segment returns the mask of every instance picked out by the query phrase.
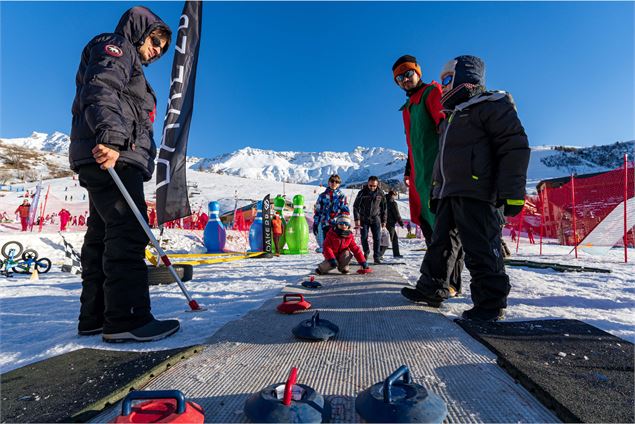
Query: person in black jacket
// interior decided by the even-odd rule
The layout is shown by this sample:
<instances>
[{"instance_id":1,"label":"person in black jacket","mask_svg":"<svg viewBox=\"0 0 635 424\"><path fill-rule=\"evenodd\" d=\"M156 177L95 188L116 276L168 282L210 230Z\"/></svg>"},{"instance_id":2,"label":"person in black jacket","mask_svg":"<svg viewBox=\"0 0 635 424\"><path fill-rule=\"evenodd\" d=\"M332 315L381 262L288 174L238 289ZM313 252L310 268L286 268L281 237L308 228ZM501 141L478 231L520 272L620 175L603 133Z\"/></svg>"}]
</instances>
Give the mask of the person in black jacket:
<instances>
[{"instance_id":1,"label":"person in black jacket","mask_svg":"<svg viewBox=\"0 0 635 424\"><path fill-rule=\"evenodd\" d=\"M422 273L415 288L402 288L402 294L409 299L437 307L450 295L446 276L453 268L453 262L461 243L465 251L465 263L471 275L471 294L474 307L462 313L465 320L492 321L502 318L510 288L509 279L505 272L500 238L501 234L496 208L502 206L507 217L520 213L524 204L526 177L530 151L527 137L519 119L513 101L508 93L485 91L485 63L476 56L460 56L447 63L441 74L443 92L442 103L448 117L440 126L439 151L433 173L431 206L436 215L435 229L421 268ZM458 230L459 241L448 236L452 230Z\"/></svg>"},{"instance_id":2,"label":"person in black jacket","mask_svg":"<svg viewBox=\"0 0 635 424\"><path fill-rule=\"evenodd\" d=\"M354 202L353 208L355 225L361 228L360 236L365 258L368 258L370 250L368 240L368 234L370 229L373 239L373 255L374 263L378 264L381 263L381 228L386 226L387 219L385 195L379 187L379 179L375 176L371 176L368 180L367 185L359 191Z\"/></svg>"},{"instance_id":3,"label":"person in black jacket","mask_svg":"<svg viewBox=\"0 0 635 424\"><path fill-rule=\"evenodd\" d=\"M153 139L153 125L156 108L156 95L146 80L142 67L158 59L167 51L171 37L171 29L157 16L146 7L134 7L123 14L114 32L97 35L83 49L76 79L76 94L72 107L72 125L69 158L71 169L78 173L80 184L87 189L89 197L89 216L81 254L82 270L82 289L78 331L80 335L101 335L106 342L151 341L166 337L178 331L180 325L178 320L157 321L151 313L147 269L144 259L144 252L148 238L106 169L114 167L135 203L147 221L147 212L142 183L149 180L153 174L156 149Z\"/></svg>"},{"instance_id":4,"label":"person in black jacket","mask_svg":"<svg viewBox=\"0 0 635 424\"><path fill-rule=\"evenodd\" d=\"M396 258L402 258L404 257L400 254L398 238L395 228L397 224L403 228L404 224L399 212L396 200L397 195L395 191L391 190L386 194L387 216L386 228L390 235L392 245L393 257ZM383 248L385 252L385 248Z\"/></svg>"}]
</instances>

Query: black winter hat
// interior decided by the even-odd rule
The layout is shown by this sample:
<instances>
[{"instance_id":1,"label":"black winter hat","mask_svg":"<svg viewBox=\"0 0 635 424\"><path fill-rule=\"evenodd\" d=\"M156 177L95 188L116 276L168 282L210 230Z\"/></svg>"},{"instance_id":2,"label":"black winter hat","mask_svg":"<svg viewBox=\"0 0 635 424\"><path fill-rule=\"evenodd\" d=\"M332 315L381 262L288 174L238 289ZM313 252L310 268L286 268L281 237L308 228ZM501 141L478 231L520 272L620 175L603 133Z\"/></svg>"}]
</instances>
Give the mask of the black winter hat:
<instances>
[{"instance_id":1,"label":"black winter hat","mask_svg":"<svg viewBox=\"0 0 635 424\"><path fill-rule=\"evenodd\" d=\"M408 62L417 63L417 58L411 55L404 55L397 59L397 61L393 64L392 68L393 72L400 64Z\"/></svg>"},{"instance_id":2,"label":"black winter hat","mask_svg":"<svg viewBox=\"0 0 635 424\"><path fill-rule=\"evenodd\" d=\"M453 87L456 87L464 83L468 83L485 87L485 64L482 59L475 56L467 55L463 55L455 58L456 62Z\"/></svg>"}]
</instances>

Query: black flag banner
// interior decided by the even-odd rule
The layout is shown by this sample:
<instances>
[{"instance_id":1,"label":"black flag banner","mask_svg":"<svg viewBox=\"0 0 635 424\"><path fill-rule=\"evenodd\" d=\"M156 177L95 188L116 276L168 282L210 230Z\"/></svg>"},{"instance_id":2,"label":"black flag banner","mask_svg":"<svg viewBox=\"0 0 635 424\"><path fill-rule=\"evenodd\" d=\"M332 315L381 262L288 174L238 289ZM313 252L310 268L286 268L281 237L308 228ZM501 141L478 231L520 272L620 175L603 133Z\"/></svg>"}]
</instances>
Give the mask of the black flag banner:
<instances>
[{"instance_id":1,"label":"black flag banner","mask_svg":"<svg viewBox=\"0 0 635 424\"><path fill-rule=\"evenodd\" d=\"M271 257L273 249L272 228L271 203L269 193L264 198L262 202L262 211L263 229L262 233L263 237L263 251L265 252L265 256Z\"/></svg>"},{"instance_id":2,"label":"black flag banner","mask_svg":"<svg viewBox=\"0 0 635 424\"><path fill-rule=\"evenodd\" d=\"M202 19L202 1L186 1L180 19L176 37L174 57L171 76L170 91L157 163L156 197L157 217L159 225L169 221L191 215L191 211L187 194L186 171L186 158L188 137L193 108L196 74L200 42Z\"/></svg>"}]
</instances>

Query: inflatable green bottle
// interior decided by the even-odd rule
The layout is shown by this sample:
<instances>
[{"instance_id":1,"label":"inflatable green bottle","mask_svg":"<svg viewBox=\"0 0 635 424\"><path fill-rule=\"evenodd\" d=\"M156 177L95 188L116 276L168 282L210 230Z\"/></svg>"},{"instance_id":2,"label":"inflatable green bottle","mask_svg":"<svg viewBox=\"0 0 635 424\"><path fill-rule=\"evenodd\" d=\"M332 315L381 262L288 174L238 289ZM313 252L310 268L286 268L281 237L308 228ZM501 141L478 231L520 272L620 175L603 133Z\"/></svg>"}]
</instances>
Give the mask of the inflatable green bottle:
<instances>
[{"instance_id":1,"label":"inflatable green bottle","mask_svg":"<svg viewBox=\"0 0 635 424\"><path fill-rule=\"evenodd\" d=\"M274 209L275 213L279 215L281 219L282 225L282 235L280 236L279 243L280 251L276 252L281 254L286 243L286 239L285 235L287 223L286 222L283 213L284 208L286 204L284 197L278 195L274 200Z\"/></svg>"},{"instance_id":2,"label":"inflatable green bottle","mask_svg":"<svg viewBox=\"0 0 635 424\"><path fill-rule=\"evenodd\" d=\"M284 250L284 254L304 254L308 253L308 249L309 231L308 226L304 212L304 197L300 195L293 196L294 211L292 216L286 226L285 237L288 248Z\"/></svg>"}]
</instances>

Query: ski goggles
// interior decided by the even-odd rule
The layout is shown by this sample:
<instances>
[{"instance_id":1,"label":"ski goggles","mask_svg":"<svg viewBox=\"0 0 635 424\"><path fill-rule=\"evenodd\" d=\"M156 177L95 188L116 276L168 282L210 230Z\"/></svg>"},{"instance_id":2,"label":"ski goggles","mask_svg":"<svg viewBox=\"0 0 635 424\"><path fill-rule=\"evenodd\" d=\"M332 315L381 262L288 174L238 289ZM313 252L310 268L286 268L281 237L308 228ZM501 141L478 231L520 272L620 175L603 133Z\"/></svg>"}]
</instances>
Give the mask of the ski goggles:
<instances>
[{"instance_id":1,"label":"ski goggles","mask_svg":"<svg viewBox=\"0 0 635 424\"><path fill-rule=\"evenodd\" d=\"M352 227L350 226L352 225L348 222L344 221L340 221L336 222L336 224L337 226L342 225L346 226L348 228Z\"/></svg>"},{"instance_id":2,"label":"ski goggles","mask_svg":"<svg viewBox=\"0 0 635 424\"><path fill-rule=\"evenodd\" d=\"M443 77L441 83L443 87L447 86L451 84L453 80L453 75L451 74L449 74Z\"/></svg>"},{"instance_id":3,"label":"ski goggles","mask_svg":"<svg viewBox=\"0 0 635 424\"><path fill-rule=\"evenodd\" d=\"M411 78L415 72L415 71L411 69L401 74L396 76L395 79L397 82L401 82L406 78Z\"/></svg>"}]
</instances>

